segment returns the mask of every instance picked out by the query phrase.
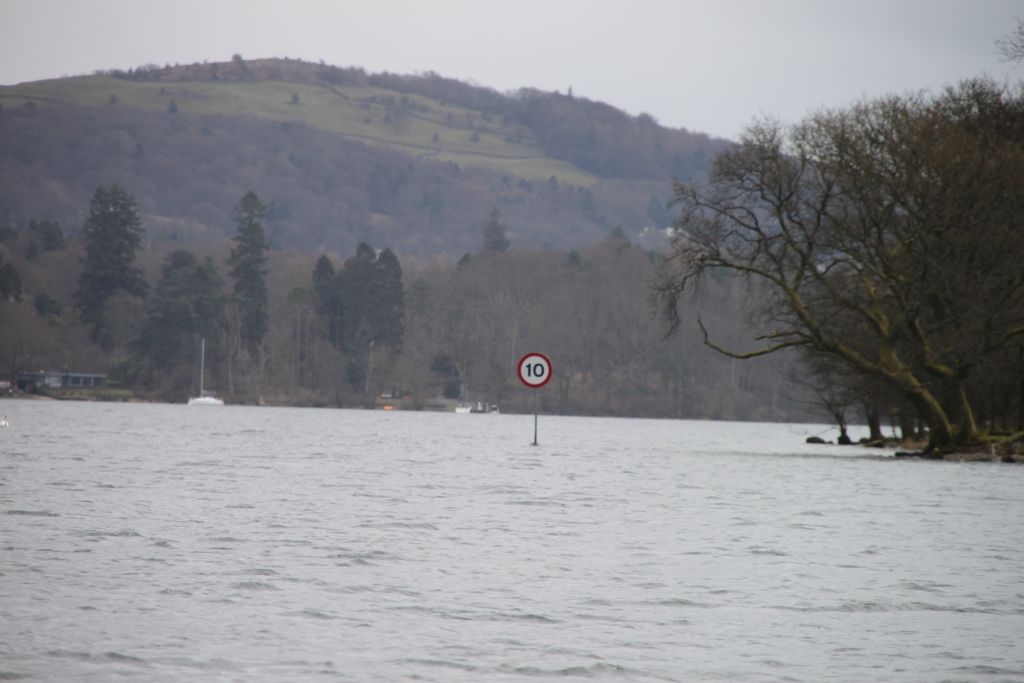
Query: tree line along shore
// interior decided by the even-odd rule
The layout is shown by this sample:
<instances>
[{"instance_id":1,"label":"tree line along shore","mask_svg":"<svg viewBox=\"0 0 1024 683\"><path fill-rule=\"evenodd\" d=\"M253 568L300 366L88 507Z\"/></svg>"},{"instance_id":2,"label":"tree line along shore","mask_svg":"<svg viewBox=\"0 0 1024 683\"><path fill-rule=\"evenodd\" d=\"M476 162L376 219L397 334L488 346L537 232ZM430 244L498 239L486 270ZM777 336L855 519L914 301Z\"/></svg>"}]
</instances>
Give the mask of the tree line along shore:
<instances>
[{"instance_id":1,"label":"tree line along shore","mask_svg":"<svg viewBox=\"0 0 1024 683\"><path fill-rule=\"evenodd\" d=\"M845 436L847 422L864 420L875 437L891 422L905 439L924 439L928 454L1001 452L1024 432L1024 228L1024 100L1019 89L972 78L935 95L891 96L813 115L791 126L765 119L715 157L707 180L675 181L669 248L655 251L633 244L621 229L577 251L533 250L516 244L497 206L479 220L476 249L457 258L401 256L384 244L360 243L352 255L273 251L264 230L268 206L256 192L246 191L233 207L234 238L202 247L148 243L135 199L117 185L97 187L78 235L69 240L55 222L38 219L0 229L0 297L4 371L12 377L25 368L49 366L107 373L112 382L145 398L182 401L195 387L197 347L207 339L208 384L239 402L373 407L383 395L407 408L424 408L439 398L524 408L526 395L514 379L514 361L524 351L547 350L555 360L555 379L544 395L545 409L570 414L780 420L829 415Z\"/></svg>"}]
</instances>

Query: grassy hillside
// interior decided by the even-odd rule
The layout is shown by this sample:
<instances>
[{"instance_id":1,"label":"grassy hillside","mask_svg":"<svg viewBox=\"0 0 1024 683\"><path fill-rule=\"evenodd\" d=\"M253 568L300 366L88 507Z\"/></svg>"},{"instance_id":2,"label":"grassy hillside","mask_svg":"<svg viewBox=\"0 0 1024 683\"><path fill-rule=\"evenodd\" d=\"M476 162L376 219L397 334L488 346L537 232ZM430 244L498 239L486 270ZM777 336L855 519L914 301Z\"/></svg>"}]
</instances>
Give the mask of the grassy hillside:
<instances>
[{"instance_id":1,"label":"grassy hillside","mask_svg":"<svg viewBox=\"0 0 1024 683\"><path fill-rule=\"evenodd\" d=\"M457 163L461 166L480 166L500 170L520 177L545 180L553 176L575 184L590 185L596 177L568 163L547 157L526 128L496 121L491 116L457 106L446 105L421 96L410 96L379 88L278 81L230 82L219 81L147 82L97 75L43 81L0 88L0 103L14 108L30 102L40 105L112 106L150 112L166 112L173 101L180 114L244 116L270 122L302 124L354 140L405 152L417 158L431 158Z\"/></svg>"},{"instance_id":2,"label":"grassy hillside","mask_svg":"<svg viewBox=\"0 0 1024 683\"><path fill-rule=\"evenodd\" d=\"M574 248L593 242L617 227L636 239L649 239L670 222L665 206L672 176L700 176L722 141L661 127L648 117L630 117L607 105L555 94L526 91L508 95L432 75L406 77L286 60L237 60L227 63L139 69L0 87L0 217L17 230L31 219L60 221L67 231L75 231L89 196L98 184L118 183L137 198L151 239L186 243L215 241L233 233L230 209L245 190L255 189L271 207L271 233L276 247L346 251L362 240L408 253L456 255L479 248L481 224L492 206L501 210L514 243L532 247Z\"/></svg>"}]
</instances>

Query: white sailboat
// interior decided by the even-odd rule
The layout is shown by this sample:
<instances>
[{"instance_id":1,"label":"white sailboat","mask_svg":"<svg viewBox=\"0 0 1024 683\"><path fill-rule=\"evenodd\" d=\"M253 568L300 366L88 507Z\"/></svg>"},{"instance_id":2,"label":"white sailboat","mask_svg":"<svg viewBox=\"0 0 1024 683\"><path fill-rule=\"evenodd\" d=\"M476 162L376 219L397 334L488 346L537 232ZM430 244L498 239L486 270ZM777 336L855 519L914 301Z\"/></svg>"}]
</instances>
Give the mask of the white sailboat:
<instances>
[{"instance_id":1,"label":"white sailboat","mask_svg":"<svg viewBox=\"0 0 1024 683\"><path fill-rule=\"evenodd\" d=\"M189 398L188 405L213 406L223 406L225 401L215 396L207 396L204 391L205 357L205 337L201 341L200 370L199 391L198 396Z\"/></svg>"}]
</instances>

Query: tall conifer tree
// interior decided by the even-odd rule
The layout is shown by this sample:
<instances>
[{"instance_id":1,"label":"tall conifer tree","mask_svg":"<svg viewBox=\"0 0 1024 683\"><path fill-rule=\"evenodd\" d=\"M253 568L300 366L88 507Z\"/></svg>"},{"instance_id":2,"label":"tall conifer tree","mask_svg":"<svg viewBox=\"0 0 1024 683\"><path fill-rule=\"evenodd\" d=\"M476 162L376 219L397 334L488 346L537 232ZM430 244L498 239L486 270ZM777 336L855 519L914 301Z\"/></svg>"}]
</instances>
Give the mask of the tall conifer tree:
<instances>
[{"instance_id":1,"label":"tall conifer tree","mask_svg":"<svg viewBox=\"0 0 1024 683\"><path fill-rule=\"evenodd\" d=\"M233 282L233 298L240 308L242 315L242 333L245 343L252 353L261 342L268 328L268 299L265 278L267 271L266 266L269 244L265 237L262 221L266 218L266 207L255 192L249 190L241 199L235 209L235 222L238 232L233 239L235 243L228 261Z\"/></svg>"},{"instance_id":2,"label":"tall conifer tree","mask_svg":"<svg viewBox=\"0 0 1024 683\"><path fill-rule=\"evenodd\" d=\"M135 201L115 184L108 190L100 185L91 199L89 216L84 223L82 233L86 243L86 252L82 260L83 269L74 296L75 308L80 312L81 318L90 328L92 339L108 349L113 343L108 334L104 311L107 301L119 291L145 297L147 286L141 271L133 265L143 232Z\"/></svg>"},{"instance_id":3,"label":"tall conifer tree","mask_svg":"<svg viewBox=\"0 0 1024 683\"><path fill-rule=\"evenodd\" d=\"M314 292L316 296L317 312L325 321L327 325L328 338L336 348L341 348L343 327L344 305L341 289L334 266L326 255L321 255L315 265L312 278Z\"/></svg>"},{"instance_id":4,"label":"tall conifer tree","mask_svg":"<svg viewBox=\"0 0 1024 683\"><path fill-rule=\"evenodd\" d=\"M403 275L399 260L392 250L388 248L382 251L376 260L375 285L373 292L375 302L374 309L375 327L378 341L400 351L404 336L404 317L405 309Z\"/></svg>"}]
</instances>

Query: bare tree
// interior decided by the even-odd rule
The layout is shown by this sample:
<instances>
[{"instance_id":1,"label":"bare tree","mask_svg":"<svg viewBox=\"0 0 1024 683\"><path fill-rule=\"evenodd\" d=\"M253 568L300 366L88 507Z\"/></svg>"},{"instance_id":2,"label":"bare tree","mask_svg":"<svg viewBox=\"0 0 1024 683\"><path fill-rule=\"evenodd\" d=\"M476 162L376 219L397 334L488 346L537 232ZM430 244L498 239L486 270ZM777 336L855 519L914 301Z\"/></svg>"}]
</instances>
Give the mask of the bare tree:
<instances>
[{"instance_id":1,"label":"bare tree","mask_svg":"<svg viewBox=\"0 0 1024 683\"><path fill-rule=\"evenodd\" d=\"M1019 210L1024 192L1024 99L985 81L969 81L933 99L890 97L841 111L821 113L788 130L770 120L752 126L738 146L718 156L707 186L675 184L678 216L672 250L656 289L671 325L678 326L676 306L682 293L704 277L721 272L745 276L762 288L760 348L741 352L718 345L700 320L706 345L735 358L750 358L797 346L832 355L857 372L873 376L899 392L929 421L932 448L977 441L981 438L968 388L973 373L984 360L1024 335L1024 276L1018 264L1024 260L1024 228Z\"/></svg>"},{"instance_id":2,"label":"bare tree","mask_svg":"<svg viewBox=\"0 0 1024 683\"><path fill-rule=\"evenodd\" d=\"M1017 23L1013 31L1005 37L1001 38L996 41L996 47L1003 60L1007 62L1024 62L1024 21L1018 18Z\"/></svg>"},{"instance_id":3,"label":"bare tree","mask_svg":"<svg viewBox=\"0 0 1024 683\"><path fill-rule=\"evenodd\" d=\"M217 337L221 341L225 362L224 370L229 394L234 394L236 390L235 385L235 371L241 351L244 346L243 330L244 326L243 315L238 305L234 302L229 302L225 307L220 329Z\"/></svg>"}]
</instances>

